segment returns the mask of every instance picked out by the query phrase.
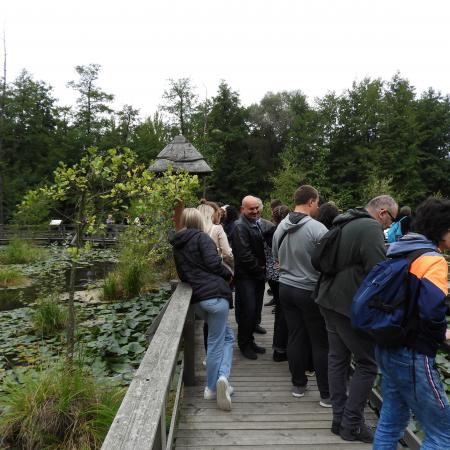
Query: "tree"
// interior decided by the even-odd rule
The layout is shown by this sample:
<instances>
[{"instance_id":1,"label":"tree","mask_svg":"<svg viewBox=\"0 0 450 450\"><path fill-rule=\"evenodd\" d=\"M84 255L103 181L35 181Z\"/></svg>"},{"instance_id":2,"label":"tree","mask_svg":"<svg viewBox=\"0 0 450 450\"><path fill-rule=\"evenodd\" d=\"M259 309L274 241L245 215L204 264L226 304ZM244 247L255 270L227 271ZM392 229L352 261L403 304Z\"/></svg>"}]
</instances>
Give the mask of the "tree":
<instances>
[{"instance_id":1,"label":"tree","mask_svg":"<svg viewBox=\"0 0 450 450\"><path fill-rule=\"evenodd\" d=\"M64 202L71 200L74 206L72 217L76 227L75 246L71 250L71 264L69 288L67 335L68 356L71 361L73 355L75 342L75 314L74 303L75 281L75 272L78 259L83 246L82 237L85 233L92 233L95 227L96 219L96 211L100 211L99 202L106 204L109 210L114 210L125 208L130 199L135 199L148 202L152 199L159 198L166 214L179 198L185 196L199 185L197 178L184 174L175 174L169 173L162 184L157 175L147 171L145 165L137 165L135 161L135 155L129 148L113 149L100 153L96 147L89 147L79 163L69 167L62 163L54 172L54 182L33 192L28 193L19 208L19 215L35 210L35 200L45 198L55 202Z\"/></svg>"},{"instance_id":2,"label":"tree","mask_svg":"<svg viewBox=\"0 0 450 450\"><path fill-rule=\"evenodd\" d=\"M72 81L68 82L67 86L72 88L80 94L77 100L78 110L75 116L75 123L79 130L80 134L79 138L81 146L86 147L96 144L98 146L103 131L108 122L108 118L104 115L112 114L112 109L107 105L113 101L114 96L105 92L94 84L98 79L101 66L98 64L90 64L86 66L76 66L75 69L79 77L79 81Z\"/></svg>"},{"instance_id":3,"label":"tree","mask_svg":"<svg viewBox=\"0 0 450 450\"><path fill-rule=\"evenodd\" d=\"M167 112L176 120L171 122L172 126L177 130L177 132L189 138L189 123L192 116L196 109L197 100L197 96L193 91L193 87L189 78L181 78L177 80L169 79L169 89L165 90L163 95L163 99L166 103L161 107L163 111Z\"/></svg>"}]
</instances>

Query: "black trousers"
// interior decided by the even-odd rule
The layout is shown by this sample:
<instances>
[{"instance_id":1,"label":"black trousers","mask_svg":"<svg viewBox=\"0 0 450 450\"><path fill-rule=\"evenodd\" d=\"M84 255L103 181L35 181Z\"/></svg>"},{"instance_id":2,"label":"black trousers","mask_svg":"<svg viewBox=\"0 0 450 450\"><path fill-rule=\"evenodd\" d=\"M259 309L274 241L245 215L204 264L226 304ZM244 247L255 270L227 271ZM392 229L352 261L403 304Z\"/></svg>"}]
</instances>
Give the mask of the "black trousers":
<instances>
[{"instance_id":1,"label":"black trousers","mask_svg":"<svg viewBox=\"0 0 450 450\"><path fill-rule=\"evenodd\" d=\"M364 422L364 409L377 374L377 366L374 354L374 343L368 336L355 332L351 326L350 318L325 308L321 308L327 326L329 341L329 382L334 419L341 421L341 425L348 428L354 428ZM352 354L355 366L355 370L347 387L347 382Z\"/></svg>"},{"instance_id":2,"label":"black trousers","mask_svg":"<svg viewBox=\"0 0 450 450\"><path fill-rule=\"evenodd\" d=\"M328 377L328 338L325 323L318 306L311 297L313 292L297 288L280 283L280 297L281 303L286 319L288 330L288 340L287 353L290 371L292 376L292 383L297 386L305 386L307 383L307 378L304 371L308 369L308 336L311 343L314 368L316 372L317 385L322 398L329 398Z\"/></svg>"},{"instance_id":3,"label":"black trousers","mask_svg":"<svg viewBox=\"0 0 450 450\"><path fill-rule=\"evenodd\" d=\"M245 278L235 278L235 311L236 321L238 325L238 345L240 349L245 349L254 342L253 334L258 321L258 309L260 310L263 300L265 285L264 280Z\"/></svg>"},{"instance_id":4,"label":"black trousers","mask_svg":"<svg viewBox=\"0 0 450 450\"><path fill-rule=\"evenodd\" d=\"M273 337L273 347L275 351L281 352L285 352L287 348L288 332L286 320L284 315L282 311L282 308L279 297L279 282L274 280L268 280L268 283L273 294L273 297L275 309L274 332Z\"/></svg>"}]
</instances>

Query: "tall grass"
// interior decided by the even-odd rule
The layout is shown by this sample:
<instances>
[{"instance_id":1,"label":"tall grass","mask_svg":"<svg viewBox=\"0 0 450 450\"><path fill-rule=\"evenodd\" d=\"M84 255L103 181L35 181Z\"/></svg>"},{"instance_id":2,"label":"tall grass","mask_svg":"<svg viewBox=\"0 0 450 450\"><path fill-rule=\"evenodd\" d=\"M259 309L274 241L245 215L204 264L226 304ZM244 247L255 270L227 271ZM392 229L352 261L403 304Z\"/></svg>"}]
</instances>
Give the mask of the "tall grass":
<instances>
[{"instance_id":1,"label":"tall grass","mask_svg":"<svg viewBox=\"0 0 450 450\"><path fill-rule=\"evenodd\" d=\"M27 264L35 262L44 258L46 251L43 249L37 247L26 241L25 241L16 238L11 240L5 251L0 253L0 262L4 264Z\"/></svg>"},{"instance_id":2,"label":"tall grass","mask_svg":"<svg viewBox=\"0 0 450 450\"><path fill-rule=\"evenodd\" d=\"M36 307L33 313L32 319L33 327L38 334L44 336L51 335L65 328L67 321L67 310L57 303L58 299L56 295L53 296L47 296L38 299Z\"/></svg>"},{"instance_id":3,"label":"tall grass","mask_svg":"<svg viewBox=\"0 0 450 450\"><path fill-rule=\"evenodd\" d=\"M0 397L0 407L3 411L0 417L0 435L8 446L32 450L45 448L60 449L96 449L100 448L120 404L124 393L122 389L107 387L97 381L86 371L76 365L69 367L59 364L37 374L37 376L25 375L20 384L10 378L6 380L3 387L3 393Z\"/></svg>"},{"instance_id":4,"label":"tall grass","mask_svg":"<svg viewBox=\"0 0 450 450\"><path fill-rule=\"evenodd\" d=\"M25 278L21 271L19 269L12 267L0 267L0 288L4 288L9 287L16 286L23 282Z\"/></svg>"}]
</instances>

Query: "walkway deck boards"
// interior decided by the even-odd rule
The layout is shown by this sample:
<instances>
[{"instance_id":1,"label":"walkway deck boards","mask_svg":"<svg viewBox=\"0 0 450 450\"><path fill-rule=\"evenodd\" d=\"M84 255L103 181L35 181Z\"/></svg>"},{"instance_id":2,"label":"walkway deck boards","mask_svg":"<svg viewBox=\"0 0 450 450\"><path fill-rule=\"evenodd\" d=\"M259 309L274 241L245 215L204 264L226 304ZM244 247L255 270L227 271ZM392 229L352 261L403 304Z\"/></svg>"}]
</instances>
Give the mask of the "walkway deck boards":
<instances>
[{"instance_id":1,"label":"walkway deck boards","mask_svg":"<svg viewBox=\"0 0 450 450\"><path fill-rule=\"evenodd\" d=\"M251 361L242 357L235 344L232 371L230 381L234 388L232 399L232 412L218 411L215 401L207 401L202 398L205 380L205 370L201 363L204 357L204 352L201 327L199 323L196 339L197 357L198 362L196 387L184 388L184 395L181 406L181 415L176 434L175 449L180 450L209 450L213 449L222 450L290 449L309 450L370 450L372 445L344 441L330 432L332 414L330 410L319 406L319 395L315 378L310 378L305 396L299 399L292 397L290 375L287 362L273 363L271 350L274 318L271 307L263 307L262 325L269 331L267 335L255 335L257 343L264 346L267 351L265 355L258 355L258 360ZM367 409L366 416L370 424L376 420L374 413ZM234 318L234 311L230 311L230 321L236 333L236 324Z\"/></svg>"}]
</instances>

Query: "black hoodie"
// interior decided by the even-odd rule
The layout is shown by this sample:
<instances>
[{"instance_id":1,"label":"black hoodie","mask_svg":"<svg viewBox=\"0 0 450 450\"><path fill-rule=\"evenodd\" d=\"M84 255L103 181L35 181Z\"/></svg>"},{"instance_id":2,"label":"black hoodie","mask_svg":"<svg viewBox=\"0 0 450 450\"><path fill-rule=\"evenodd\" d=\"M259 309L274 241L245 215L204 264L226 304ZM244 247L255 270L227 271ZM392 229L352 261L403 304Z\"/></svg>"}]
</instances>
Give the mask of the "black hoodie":
<instances>
[{"instance_id":1,"label":"black hoodie","mask_svg":"<svg viewBox=\"0 0 450 450\"><path fill-rule=\"evenodd\" d=\"M193 291L191 303L195 303L201 301L213 298L226 298L231 304L232 298L232 293L228 282L232 276L231 272L222 264L222 261L218 254L216 246L212 239L205 233L196 229L183 229L172 236L169 240L173 247L173 253L178 274L181 281L189 283Z\"/></svg>"}]
</instances>

